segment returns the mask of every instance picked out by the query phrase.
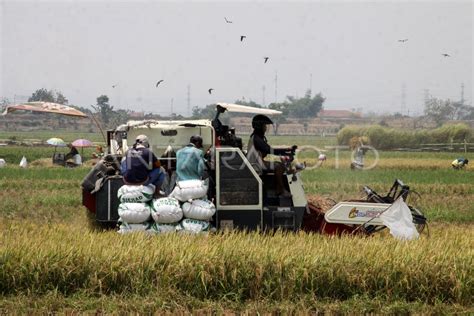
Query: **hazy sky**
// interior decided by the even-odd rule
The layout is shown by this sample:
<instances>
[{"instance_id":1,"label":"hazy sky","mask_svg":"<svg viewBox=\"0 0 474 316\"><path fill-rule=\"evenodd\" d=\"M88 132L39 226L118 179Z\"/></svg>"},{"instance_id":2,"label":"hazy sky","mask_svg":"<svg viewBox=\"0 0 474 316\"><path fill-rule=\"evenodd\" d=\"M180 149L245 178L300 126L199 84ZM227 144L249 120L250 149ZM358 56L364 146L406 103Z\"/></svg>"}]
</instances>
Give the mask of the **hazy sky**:
<instances>
[{"instance_id":1,"label":"hazy sky","mask_svg":"<svg viewBox=\"0 0 474 316\"><path fill-rule=\"evenodd\" d=\"M473 77L473 5L472 1L375 2L350 1L286 2L228 2L74 1L53 2L0 0L1 41L0 46L0 96L19 101L41 87L60 91L75 105L86 106L94 104L97 96L106 93L115 107L169 114L172 105L174 112L186 114L188 110L187 93L190 85L191 108L221 101L231 102L242 98L268 104L276 100L283 101L287 95L302 96L310 86L314 93L321 92L327 99L324 106L328 109L362 108L364 112L394 112L402 110L402 90L405 85L405 113L421 113L426 88L432 96L460 100L462 82L466 101L472 103ZM160 79L165 80L157 89L154 84ZM215 89L210 96L207 91L210 87ZM271 57L265 65L263 56ZM449 53L451 57L443 57L441 53ZM240 35L248 36L241 43ZM275 75L279 78L275 90ZM403 44L397 40L408 38ZM233 22L227 24L224 17Z\"/></svg>"}]
</instances>

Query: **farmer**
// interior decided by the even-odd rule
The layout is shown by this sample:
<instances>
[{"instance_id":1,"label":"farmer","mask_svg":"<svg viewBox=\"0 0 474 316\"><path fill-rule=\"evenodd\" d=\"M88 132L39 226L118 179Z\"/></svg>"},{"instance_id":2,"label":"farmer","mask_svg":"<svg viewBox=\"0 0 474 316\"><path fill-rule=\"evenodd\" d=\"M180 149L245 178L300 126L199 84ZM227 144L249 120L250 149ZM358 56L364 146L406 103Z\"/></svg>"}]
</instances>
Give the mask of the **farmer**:
<instances>
[{"instance_id":1,"label":"farmer","mask_svg":"<svg viewBox=\"0 0 474 316\"><path fill-rule=\"evenodd\" d=\"M66 146L68 146L70 150L65 156L66 166L73 167L77 166L82 164L82 158L79 153L75 146L74 146L70 143ZM68 162L66 161L70 159L74 160L72 161L74 162Z\"/></svg>"},{"instance_id":2,"label":"farmer","mask_svg":"<svg viewBox=\"0 0 474 316\"><path fill-rule=\"evenodd\" d=\"M155 196L159 196L160 187L164 180L165 175L157 158L149 148L150 147L148 139L146 135L138 135L132 147L126 153L124 159L121 164L121 171L125 184L147 185L151 184L155 185Z\"/></svg>"},{"instance_id":3,"label":"farmer","mask_svg":"<svg viewBox=\"0 0 474 316\"><path fill-rule=\"evenodd\" d=\"M463 169L468 163L469 162L468 159L464 158L461 157L454 160L451 165L452 165L453 169Z\"/></svg>"},{"instance_id":4,"label":"farmer","mask_svg":"<svg viewBox=\"0 0 474 316\"><path fill-rule=\"evenodd\" d=\"M77 149L70 143L66 146L71 150L65 155L65 160L66 160L74 158L75 155L79 155L79 153Z\"/></svg>"},{"instance_id":5,"label":"farmer","mask_svg":"<svg viewBox=\"0 0 474 316\"><path fill-rule=\"evenodd\" d=\"M295 144L292 148L277 149L273 148L269 145L265 136L265 132L267 131L267 125L274 124L269 117L260 114L255 116L252 120L253 133L250 136L248 147L247 158L258 174L262 175L264 171L272 171L275 173L276 183L276 194L283 197L289 197L292 195L284 188L283 175L285 171L285 167L281 162L265 161L264 159L268 154L279 155L277 156L285 157L288 151L293 151L297 148Z\"/></svg>"},{"instance_id":6,"label":"farmer","mask_svg":"<svg viewBox=\"0 0 474 316\"><path fill-rule=\"evenodd\" d=\"M327 160L327 156L325 154L321 153L318 157L318 165L321 166L322 166L323 163Z\"/></svg>"},{"instance_id":7,"label":"farmer","mask_svg":"<svg viewBox=\"0 0 474 316\"><path fill-rule=\"evenodd\" d=\"M176 167L177 179L178 181L187 180L197 180L202 178L204 174L205 166L202 148L203 146L203 138L199 135L195 135L190 138L190 143L185 147L177 151L176 155L177 163Z\"/></svg>"}]
</instances>

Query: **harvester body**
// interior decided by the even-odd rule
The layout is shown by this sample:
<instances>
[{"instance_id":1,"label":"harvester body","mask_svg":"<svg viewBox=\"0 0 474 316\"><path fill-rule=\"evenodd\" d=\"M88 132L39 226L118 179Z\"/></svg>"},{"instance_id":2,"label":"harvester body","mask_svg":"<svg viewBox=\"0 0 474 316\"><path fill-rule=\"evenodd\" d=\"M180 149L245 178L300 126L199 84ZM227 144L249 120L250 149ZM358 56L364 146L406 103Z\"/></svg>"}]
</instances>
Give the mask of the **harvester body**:
<instances>
[{"instance_id":1,"label":"harvester body","mask_svg":"<svg viewBox=\"0 0 474 316\"><path fill-rule=\"evenodd\" d=\"M218 229L261 230L259 231L278 230L296 231L302 228L311 231L337 233L350 232L363 225L367 218L361 215L382 211L394 202L377 201L373 198L366 201L345 202L326 212L322 210L315 211L314 205L308 204L299 170L292 168L284 175L284 187L292 196L280 196L276 194L275 175L272 171L258 174L251 165L242 146L242 140L235 135L235 131L220 122L219 115L225 111L272 115L281 114L277 111L223 103L218 103L216 117L211 120L155 121L157 120L131 121L107 132L108 154L97 163L85 178L82 184L83 192L83 202L95 221L103 226L115 227L119 219L118 212L119 201L116 193L124 183L120 171L120 163L125 153L134 142L137 136L143 134L148 137L151 149L158 158L167 175L171 179L175 178L176 158L175 152L188 144L191 136L198 135L202 136L207 167L206 176L209 182L208 199L214 202L217 209L211 223ZM378 228L384 226L378 219L367 226ZM312 229L305 221L317 223ZM289 152L292 162L295 152Z\"/></svg>"}]
</instances>

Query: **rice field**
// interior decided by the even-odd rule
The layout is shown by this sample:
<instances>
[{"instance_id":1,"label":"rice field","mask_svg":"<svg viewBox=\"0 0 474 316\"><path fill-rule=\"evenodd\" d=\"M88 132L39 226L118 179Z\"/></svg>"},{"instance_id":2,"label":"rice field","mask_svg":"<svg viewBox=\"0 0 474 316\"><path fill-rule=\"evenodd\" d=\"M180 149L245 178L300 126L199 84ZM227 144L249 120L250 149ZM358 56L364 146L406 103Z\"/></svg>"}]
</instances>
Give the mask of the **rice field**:
<instances>
[{"instance_id":1,"label":"rice field","mask_svg":"<svg viewBox=\"0 0 474 316\"><path fill-rule=\"evenodd\" d=\"M395 178L399 178L421 194L422 199L416 202L430 221L428 233L414 242L399 242L386 233L369 238L331 237L302 233L293 234L221 233L200 236L170 235L156 236L130 235L122 236L112 231L98 232L89 229L85 210L81 205L80 183L90 167L73 168L52 167L44 163L30 164L29 169L20 169L13 162L0 170L0 313L37 313L48 312L79 313L161 312L200 313L353 313L400 314L416 313L429 314L474 313L474 172L469 168L458 171L450 170L450 163L457 155L450 153L409 153L381 152L377 166L371 170L353 171L349 170L350 152L341 151L339 164L336 169L335 152L327 150L328 160L321 166L306 169L302 174L307 194L331 197L336 200L359 197L362 185L368 185L380 193L388 190ZM48 161L50 148L32 149L31 161ZM18 148L1 147L0 156L18 157ZM313 153L302 153L301 157L309 166L317 162ZM305 139L300 143L330 146L327 140ZM288 138L270 140L282 144L294 143ZM29 147L21 148L28 153Z\"/></svg>"}]
</instances>

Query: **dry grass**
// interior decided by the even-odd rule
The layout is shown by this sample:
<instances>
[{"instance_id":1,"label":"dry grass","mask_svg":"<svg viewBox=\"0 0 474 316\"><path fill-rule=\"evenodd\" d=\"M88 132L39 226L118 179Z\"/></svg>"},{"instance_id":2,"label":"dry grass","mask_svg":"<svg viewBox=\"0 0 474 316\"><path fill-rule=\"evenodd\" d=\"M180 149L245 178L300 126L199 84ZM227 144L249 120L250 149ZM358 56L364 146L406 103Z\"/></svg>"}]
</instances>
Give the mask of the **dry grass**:
<instances>
[{"instance_id":1,"label":"dry grass","mask_svg":"<svg viewBox=\"0 0 474 316\"><path fill-rule=\"evenodd\" d=\"M428 303L440 302L470 306L474 293L474 251L472 247L474 232L471 226L436 225L431 228L431 234L413 242L401 242L382 234L371 238L335 238L302 233L272 235L233 233L199 236L186 236L175 234L150 238L141 234L121 236L114 232L94 233L79 225L73 226L66 224L40 225L30 222L7 221L0 225L0 257L2 261L0 268L0 292L6 295L25 293L40 295L53 290L68 296L80 291L101 294L141 295L151 291L172 289L178 293L201 299L217 300L232 297L233 301L258 300L282 300L303 295L313 295L318 298L347 299L357 294L406 301L418 300Z\"/></svg>"}]
</instances>

